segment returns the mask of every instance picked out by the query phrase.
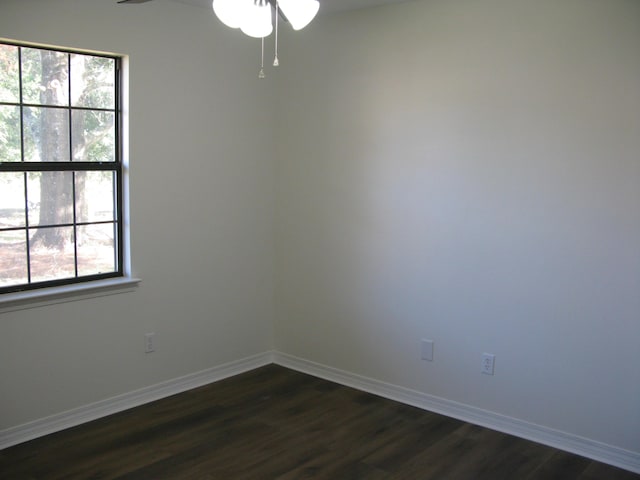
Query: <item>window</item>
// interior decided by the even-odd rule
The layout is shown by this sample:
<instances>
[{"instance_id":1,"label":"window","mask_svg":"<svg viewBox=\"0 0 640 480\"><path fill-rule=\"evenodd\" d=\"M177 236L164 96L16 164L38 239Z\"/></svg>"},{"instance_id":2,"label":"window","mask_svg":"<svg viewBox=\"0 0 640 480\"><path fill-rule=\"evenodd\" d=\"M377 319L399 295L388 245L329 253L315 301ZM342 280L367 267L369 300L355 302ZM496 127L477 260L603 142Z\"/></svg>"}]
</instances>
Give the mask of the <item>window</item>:
<instances>
[{"instance_id":1,"label":"window","mask_svg":"<svg viewBox=\"0 0 640 480\"><path fill-rule=\"evenodd\" d=\"M120 123L119 57L5 43L0 43L0 293L12 292L123 276L122 175Z\"/></svg>"}]
</instances>

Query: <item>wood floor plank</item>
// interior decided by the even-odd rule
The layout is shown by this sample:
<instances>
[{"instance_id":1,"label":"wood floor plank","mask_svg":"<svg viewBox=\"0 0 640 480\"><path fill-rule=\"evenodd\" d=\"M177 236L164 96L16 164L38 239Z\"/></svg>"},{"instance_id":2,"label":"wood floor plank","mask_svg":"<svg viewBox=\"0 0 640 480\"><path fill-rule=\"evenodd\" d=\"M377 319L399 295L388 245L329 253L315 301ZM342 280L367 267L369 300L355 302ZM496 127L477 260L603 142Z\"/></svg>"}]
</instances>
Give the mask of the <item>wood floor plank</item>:
<instances>
[{"instance_id":1,"label":"wood floor plank","mask_svg":"<svg viewBox=\"0 0 640 480\"><path fill-rule=\"evenodd\" d=\"M564 452L554 451L552 455L527 477L527 480L562 480L568 476L575 478L580 478L581 474L585 471L591 462L589 459Z\"/></svg>"},{"instance_id":2,"label":"wood floor plank","mask_svg":"<svg viewBox=\"0 0 640 480\"><path fill-rule=\"evenodd\" d=\"M462 426L463 422L439 415L429 415L413 423L402 425L385 434L383 438L383 445L364 458L365 462L387 471L396 471L414 457Z\"/></svg>"},{"instance_id":3,"label":"wood floor plank","mask_svg":"<svg viewBox=\"0 0 640 480\"><path fill-rule=\"evenodd\" d=\"M589 465L578 478L578 480L599 480L603 479L612 480L638 480L640 476L625 470L601 463L597 462L590 462Z\"/></svg>"},{"instance_id":4,"label":"wood floor plank","mask_svg":"<svg viewBox=\"0 0 640 480\"><path fill-rule=\"evenodd\" d=\"M538 444L422 410L274 365L259 369L0 451L0 479L5 480L116 480L174 479L243 480L345 480L354 479L377 480L522 480L640 480L640 476L600 463Z\"/></svg>"}]
</instances>

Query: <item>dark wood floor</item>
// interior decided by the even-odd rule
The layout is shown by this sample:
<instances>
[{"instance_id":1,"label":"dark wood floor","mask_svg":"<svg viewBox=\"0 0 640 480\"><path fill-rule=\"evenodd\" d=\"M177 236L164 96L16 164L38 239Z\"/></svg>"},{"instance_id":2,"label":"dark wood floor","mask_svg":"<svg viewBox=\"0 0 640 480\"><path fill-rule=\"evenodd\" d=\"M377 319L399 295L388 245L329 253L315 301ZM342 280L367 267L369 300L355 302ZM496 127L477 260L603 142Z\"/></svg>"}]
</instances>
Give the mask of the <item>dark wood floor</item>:
<instances>
[{"instance_id":1,"label":"dark wood floor","mask_svg":"<svg viewBox=\"0 0 640 480\"><path fill-rule=\"evenodd\" d=\"M574 455L381 398L280 367L271 365L235 377L7 449L0 452L0 478L7 480L20 479L219 479L223 480L246 479L326 479L335 480L358 479L422 479L453 480L462 479L573 480L640 480L640 476Z\"/></svg>"}]
</instances>

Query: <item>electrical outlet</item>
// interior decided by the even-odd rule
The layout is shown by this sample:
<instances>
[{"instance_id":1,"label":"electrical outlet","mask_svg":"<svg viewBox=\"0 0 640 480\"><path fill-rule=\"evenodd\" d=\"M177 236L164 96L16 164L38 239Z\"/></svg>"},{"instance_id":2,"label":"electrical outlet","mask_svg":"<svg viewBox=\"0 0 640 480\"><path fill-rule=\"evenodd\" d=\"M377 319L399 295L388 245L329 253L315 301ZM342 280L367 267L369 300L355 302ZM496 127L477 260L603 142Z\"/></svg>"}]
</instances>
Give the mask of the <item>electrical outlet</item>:
<instances>
[{"instance_id":1,"label":"electrical outlet","mask_svg":"<svg viewBox=\"0 0 640 480\"><path fill-rule=\"evenodd\" d=\"M495 355L487 353L483 353L482 357L481 372L488 375L494 375Z\"/></svg>"},{"instance_id":2,"label":"electrical outlet","mask_svg":"<svg viewBox=\"0 0 640 480\"><path fill-rule=\"evenodd\" d=\"M155 333L146 333L144 337L144 349L145 353L150 353L155 351Z\"/></svg>"},{"instance_id":3,"label":"electrical outlet","mask_svg":"<svg viewBox=\"0 0 640 480\"><path fill-rule=\"evenodd\" d=\"M421 342L421 359L424 360L429 361L433 361L433 354L434 344L433 340L429 340L423 339Z\"/></svg>"}]
</instances>

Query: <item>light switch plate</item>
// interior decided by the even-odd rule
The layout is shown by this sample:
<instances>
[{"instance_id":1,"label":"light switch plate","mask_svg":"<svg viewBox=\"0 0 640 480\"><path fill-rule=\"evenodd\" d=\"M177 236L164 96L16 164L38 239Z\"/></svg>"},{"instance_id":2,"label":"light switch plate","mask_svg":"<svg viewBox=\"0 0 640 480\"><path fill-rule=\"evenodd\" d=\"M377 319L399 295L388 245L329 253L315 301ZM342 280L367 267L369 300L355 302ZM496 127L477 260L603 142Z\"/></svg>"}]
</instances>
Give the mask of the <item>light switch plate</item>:
<instances>
[{"instance_id":1,"label":"light switch plate","mask_svg":"<svg viewBox=\"0 0 640 480\"><path fill-rule=\"evenodd\" d=\"M433 340L422 339L421 344L421 359L427 361L433 361L434 344Z\"/></svg>"}]
</instances>

